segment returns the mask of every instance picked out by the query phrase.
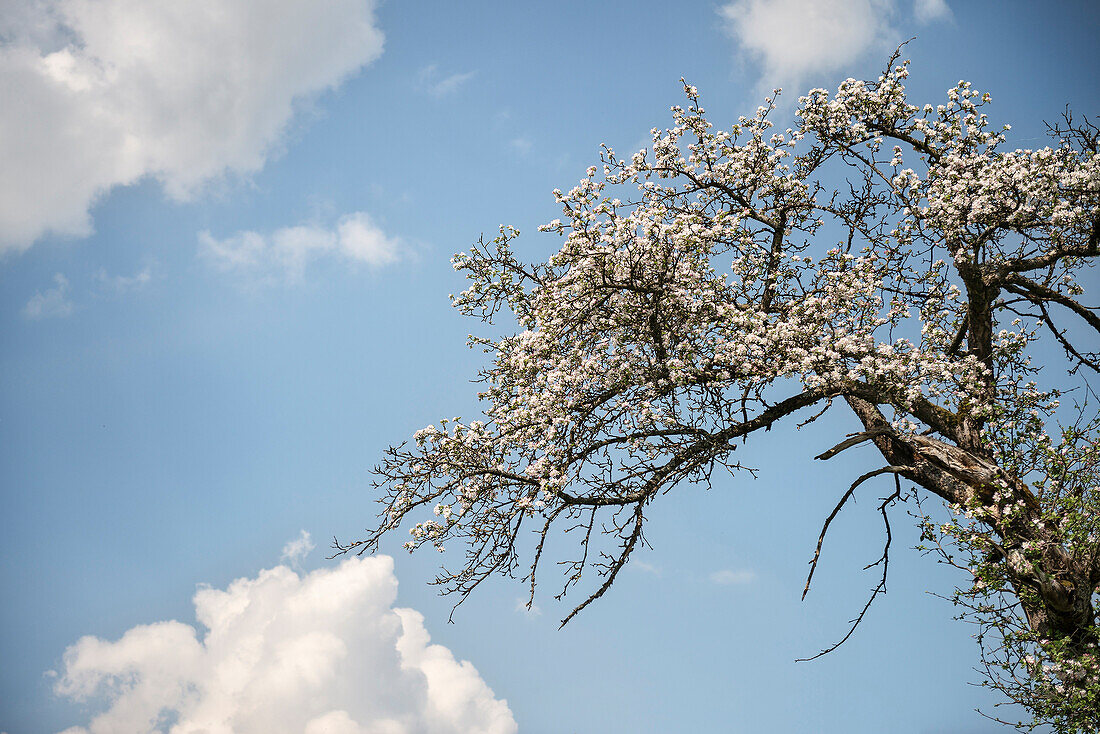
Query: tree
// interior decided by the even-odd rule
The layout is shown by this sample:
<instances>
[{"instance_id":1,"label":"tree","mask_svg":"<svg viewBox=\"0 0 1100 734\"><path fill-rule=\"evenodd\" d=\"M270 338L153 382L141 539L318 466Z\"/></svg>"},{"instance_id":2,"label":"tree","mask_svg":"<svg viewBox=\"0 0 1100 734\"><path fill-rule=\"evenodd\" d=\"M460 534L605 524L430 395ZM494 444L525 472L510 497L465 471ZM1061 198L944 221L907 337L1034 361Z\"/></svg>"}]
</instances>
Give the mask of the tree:
<instances>
[{"instance_id":1,"label":"tree","mask_svg":"<svg viewBox=\"0 0 1100 734\"><path fill-rule=\"evenodd\" d=\"M903 502L920 518L923 546L969 574L953 598L978 628L985 682L1034 714L1026 729L1048 721L1060 732L1100 730L1100 450L1095 401L1086 375L1098 371L1098 310L1083 305L1081 279L1100 254L1100 128L1069 115L1050 129L1055 144L1038 150L1005 150L1006 130L993 128L983 111L991 99L960 81L940 107L911 105L905 93L908 65L895 54L877 81L845 80L834 94L816 88L800 99L792 129L774 130L774 98L726 131L711 127L694 86L684 85L688 107L673 106L674 127L653 131L652 146L624 160L604 145L600 160L569 193L554 192L565 216L539 228L562 237L561 249L545 263L522 263L511 248L519 232L507 226L453 259L472 284L452 301L459 310L488 322L507 309L520 331L500 339L469 337L493 357L482 373L484 421L443 420L388 451L375 476L384 507L378 525L362 540L336 546L338 552L374 550L384 535L410 522L409 550L457 541L465 545L465 564L435 580L461 600L490 575L523 572L533 600L541 562L557 531L579 539L578 557L566 559L563 595L595 573L595 582L562 624L606 592L643 538L646 514L683 482L710 483L715 469L750 472L733 458L738 447L779 422L811 422L830 409L852 411L863 428L815 458L824 460L869 441L883 460L843 489L818 538L805 587L808 592L829 524L865 481L891 477L892 492L878 507L886 527L879 582L848 636L885 585L891 540L888 510ZM1041 369L1052 345L1066 354L1066 376ZM934 521L927 500L950 507L947 522ZM531 524L537 532L529 552L520 533Z\"/></svg>"}]
</instances>

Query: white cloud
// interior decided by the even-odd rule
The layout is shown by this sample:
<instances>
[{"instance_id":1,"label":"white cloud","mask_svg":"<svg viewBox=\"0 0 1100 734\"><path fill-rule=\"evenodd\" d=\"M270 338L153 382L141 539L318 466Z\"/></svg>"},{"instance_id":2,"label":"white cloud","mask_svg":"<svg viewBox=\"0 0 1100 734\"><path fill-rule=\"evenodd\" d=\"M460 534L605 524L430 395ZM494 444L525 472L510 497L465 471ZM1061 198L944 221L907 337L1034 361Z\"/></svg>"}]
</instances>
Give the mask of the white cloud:
<instances>
[{"instance_id":1,"label":"white cloud","mask_svg":"<svg viewBox=\"0 0 1100 734\"><path fill-rule=\"evenodd\" d=\"M246 0L50 0L10 3L0 7L0 161L0 252L23 250L46 233L81 236L91 233L90 207L115 186L131 184L149 175L159 179L170 197L186 200L213 177L257 172L280 142L297 108L317 93L333 87L381 54L384 36L374 23L375 0L280 0L259 4Z\"/></svg>"},{"instance_id":2,"label":"white cloud","mask_svg":"<svg viewBox=\"0 0 1100 734\"><path fill-rule=\"evenodd\" d=\"M723 569L710 574L709 578L712 583L719 585L741 585L750 583L755 580L756 576L754 572L750 570L739 570Z\"/></svg>"},{"instance_id":3,"label":"white cloud","mask_svg":"<svg viewBox=\"0 0 1100 734\"><path fill-rule=\"evenodd\" d=\"M629 567L634 568L639 571L651 574L660 577L663 573L661 568L647 562L639 560L632 560Z\"/></svg>"},{"instance_id":4,"label":"white cloud","mask_svg":"<svg viewBox=\"0 0 1100 734\"><path fill-rule=\"evenodd\" d=\"M57 272L54 276L55 287L36 292L25 305L22 311L24 317L31 320L38 320L46 318L61 318L71 315L74 306L68 298L69 280L62 274Z\"/></svg>"},{"instance_id":5,"label":"white cloud","mask_svg":"<svg viewBox=\"0 0 1100 734\"><path fill-rule=\"evenodd\" d=\"M131 276L119 275L108 275L105 269L101 268L95 273L95 280L111 291L118 294L139 290L149 284L152 279L152 269L149 265Z\"/></svg>"},{"instance_id":6,"label":"white cloud","mask_svg":"<svg viewBox=\"0 0 1100 734\"><path fill-rule=\"evenodd\" d=\"M541 608L527 597L520 597L516 599L515 607L515 611L519 612L529 617L534 617L541 616L542 612Z\"/></svg>"},{"instance_id":7,"label":"white cloud","mask_svg":"<svg viewBox=\"0 0 1100 734\"><path fill-rule=\"evenodd\" d=\"M342 254L351 259L361 261L373 266L385 265L397 260L398 243L395 239L387 238L383 232L374 224L366 213L359 212L343 217L337 227L338 248Z\"/></svg>"},{"instance_id":8,"label":"white cloud","mask_svg":"<svg viewBox=\"0 0 1100 734\"><path fill-rule=\"evenodd\" d=\"M939 20L946 20L952 17L951 11L945 0L914 0L914 14L919 23L927 23Z\"/></svg>"},{"instance_id":9,"label":"white cloud","mask_svg":"<svg viewBox=\"0 0 1100 734\"><path fill-rule=\"evenodd\" d=\"M300 533L298 537L286 543L282 549L281 560L289 564L295 568L300 568L300 563L317 546L312 542L310 533L303 529Z\"/></svg>"},{"instance_id":10,"label":"white cloud","mask_svg":"<svg viewBox=\"0 0 1100 734\"><path fill-rule=\"evenodd\" d=\"M268 235L252 231L244 231L223 239L217 239L208 232L200 232L198 236L201 253L222 270L236 271L271 280L281 277L289 282L299 279L310 261L326 256L378 267L394 262L398 259L399 241L389 237L362 211L343 216L334 228L328 228L312 224L281 228Z\"/></svg>"},{"instance_id":11,"label":"white cloud","mask_svg":"<svg viewBox=\"0 0 1100 734\"><path fill-rule=\"evenodd\" d=\"M476 72L453 73L444 77L438 70L435 64L431 64L420 70L419 77L421 87L434 97L443 97L457 92L459 88L475 76Z\"/></svg>"},{"instance_id":12,"label":"white cloud","mask_svg":"<svg viewBox=\"0 0 1100 734\"><path fill-rule=\"evenodd\" d=\"M798 87L813 73L829 73L844 69L870 51L887 52L895 47L901 38L890 22L894 9L893 0L734 0L718 9L727 33L738 42L741 53L761 63L761 88L786 87L788 92L794 92L793 98L805 91ZM932 5L943 0L929 0Z\"/></svg>"},{"instance_id":13,"label":"white cloud","mask_svg":"<svg viewBox=\"0 0 1100 734\"><path fill-rule=\"evenodd\" d=\"M519 154L524 155L529 154L533 147L532 141L527 136L521 136L511 139L508 144L508 145Z\"/></svg>"},{"instance_id":14,"label":"white cloud","mask_svg":"<svg viewBox=\"0 0 1100 734\"><path fill-rule=\"evenodd\" d=\"M113 734L117 732L153 732L227 734L513 734L518 728L505 701L497 699L470 662L456 660L447 648L431 643L419 612L393 608L397 587L391 557L357 557L301 577L285 565L260 572L257 577L236 579L224 590L205 588L195 594L196 617L206 633L175 620L134 627L114 642L86 636L68 649L55 688L57 694L80 700L103 696L109 706L86 725L68 729L65 734Z\"/></svg>"}]
</instances>

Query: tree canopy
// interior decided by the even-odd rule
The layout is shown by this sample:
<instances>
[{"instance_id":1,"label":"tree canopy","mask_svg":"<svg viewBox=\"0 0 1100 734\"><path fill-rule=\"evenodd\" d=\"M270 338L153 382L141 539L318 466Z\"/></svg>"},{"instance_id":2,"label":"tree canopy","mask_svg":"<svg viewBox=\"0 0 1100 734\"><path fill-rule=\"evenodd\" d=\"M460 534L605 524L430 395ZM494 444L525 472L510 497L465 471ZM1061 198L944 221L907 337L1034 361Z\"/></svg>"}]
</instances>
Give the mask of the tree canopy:
<instances>
[{"instance_id":1,"label":"tree canopy","mask_svg":"<svg viewBox=\"0 0 1100 734\"><path fill-rule=\"evenodd\" d=\"M1100 731L1100 450L1095 396L1087 379L1100 370L1100 312L1081 300L1100 245L1100 128L1067 114L1050 128L1051 146L1008 150L1006 132L986 117L990 96L960 81L940 105L910 103L905 86L910 67L895 54L880 78L843 81L834 94L817 88L800 98L791 128L777 130L775 98L725 129L711 125L695 88L685 83L686 106L672 107L673 127L652 130L652 145L624 159L605 146L596 165L568 192L554 191L564 215L539 229L561 236L561 249L546 262L526 263L513 254L516 229L504 227L452 261L471 283L453 302L461 312L490 322L508 312L519 328L505 339L469 338L492 357L482 374L483 417L445 420L417 432L412 442L391 447L376 471L384 511L365 539L335 546L339 552L374 550L384 534L408 526L408 550L461 543L465 562L436 580L461 600L493 574L522 575L533 600L546 555L559 552L555 534L578 538L577 556L565 558L562 595L581 587L581 598L563 624L608 590L643 538L647 514L674 497L678 484L711 482L715 470L748 471L736 458L751 449L752 435L782 423L806 423L831 410L851 410L863 427L817 457L826 460L859 443L872 443L882 461L838 490L837 507L824 523L805 584L808 591L829 524L864 481L887 476L894 491L878 505L886 530L879 583L866 605L884 590L890 549L889 508L904 502L920 519L923 545L964 572L953 600L977 624L985 681L1035 716L1024 727L1050 722L1060 732ZM1064 366L1047 364L1053 349L1065 354ZM941 500L946 521L933 519Z\"/></svg>"}]
</instances>

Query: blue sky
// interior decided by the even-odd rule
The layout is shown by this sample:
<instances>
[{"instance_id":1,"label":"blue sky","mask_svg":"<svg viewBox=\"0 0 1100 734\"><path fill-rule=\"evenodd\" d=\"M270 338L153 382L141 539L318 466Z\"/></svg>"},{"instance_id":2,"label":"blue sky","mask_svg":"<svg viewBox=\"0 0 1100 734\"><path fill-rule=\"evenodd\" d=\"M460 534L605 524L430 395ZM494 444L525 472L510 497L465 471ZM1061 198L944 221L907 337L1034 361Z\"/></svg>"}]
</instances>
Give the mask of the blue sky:
<instances>
[{"instance_id":1,"label":"blue sky","mask_svg":"<svg viewBox=\"0 0 1100 734\"><path fill-rule=\"evenodd\" d=\"M1000 730L972 710L998 700L975 686L976 646L945 600L954 576L917 552L896 552L889 590L845 647L811 664L793 662L840 637L875 580L858 570L877 556L880 529L870 500L846 511L834 527L811 595L798 600L816 534L841 489L874 460L857 452L824 466L810 460L849 427L842 419L764 437L750 448L761 479L721 479L709 494L689 487L664 499L647 533L651 544L609 594L559 632L556 623L569 610L545 588L536 614L519 610L520 584L495 580L446 622L452 603L427 585L441 558L404 554L396 537L384 549L394 563L325 561L328 537L355 538L375 515L368 472L386 447L443 416L475 415L479 355L464 348L470 324L451 311L447 295L464 287L449 257L504 222L522 229L521 253L541 259L557 242L534 228L558 215L550 190L572 186L605 142L624 150L639 148L681 100L681 76L699 88L712 121L722 124L754 109L773 85L797 91L876 74L897 43L911 37L911 99L936 103L960 77L993 94L992 120L1013 124L1011 144L1034 148L1067 103L1080 114L1097 114L1100 15L1092 3L741 0L731 3L458 3L274 0L263 11L246 1L0 0L0 385L0 661L0 732L128 731L170 687L191 686L210 717L237 720L237 732L266 730L243 698L278 694L298 732L400 731L651 732L655 731L980 733ZM259 639L267 661L306 660L278 680L264 676L279 665L246 665L225 680L244 642ZM95 683L121 671L138 685L128 694L96 695ZM899 551L917 540L898 513ZM225 616L234 603L267 612ZM342 685L309 686L337 673Z\"/></svg>"}]
</instances>

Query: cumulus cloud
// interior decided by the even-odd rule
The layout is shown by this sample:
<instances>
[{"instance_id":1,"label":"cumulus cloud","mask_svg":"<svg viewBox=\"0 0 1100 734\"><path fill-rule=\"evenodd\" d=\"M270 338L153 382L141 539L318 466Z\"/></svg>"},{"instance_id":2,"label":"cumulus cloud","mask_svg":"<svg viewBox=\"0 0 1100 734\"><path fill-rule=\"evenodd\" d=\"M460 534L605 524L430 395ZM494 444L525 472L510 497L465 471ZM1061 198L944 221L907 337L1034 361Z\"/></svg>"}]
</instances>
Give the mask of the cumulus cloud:
<instances>
[{"instance_id":1,"label":"cumulus cloud","mask_svg":"<svg viewBox=\"0 0 1100 734\"><path fill-rule=\"evenodd\" d=\"M447 96L456 92L462 86L476 75L474 71L443 75L433 63L420 70L419 77L421 87L431 95L437 98Z\"/></svg>"},{"instance_id":2,"label":"cumulus cloud","mask_svg":"<svg viewBox=\"0 0 1100 734\"><path fill-rule=\"evenodd\" d=\"M750 570L743 570L721 569L710 574L709 578L711 582L717 585L741 585L750 583L755 580L756 576L754 572Z\"/></svg>"},{"instance_id":3,"label":"cumulus cloud","mask_svg":"<svg viewBox=\"0 0 1100 734\"><path fill-rule=\"evenodd\" d=\"M811 71L835 71L859 58L865 51L894 37L887 18L891 8L889 0L736 0L720 8L726 31L738 42L742 52L761 63L763 73L761 82L765 87L799 85Z\"/></svg>"},{"instance_id":4,"label":"cumulus cloud","mask_svg":"<svg viewBox=\"0 0 1100 734\"><path fill-rule=\"evenodd\" d=\"M719 8L725 31L737 42L742 53L760 64L762 73L761 88L787 87L789 92L802 93L800 87L811 74L841 71L870 52L888 53L903 39L892 23L897 11L893 0L734 0ZM949 16L950 11L944 0L915 0L914 13L922 23Z\"/></svg>"},{"instance_id":5,"label":"cumulus cloud","mask_svg":"<svg viewBox=\"0 0 1100 734\"><path fill-rule=\"evenodd\" d=\"M31 320L38 320L48 318L61 318L71 315L74 306L68 297L69 281L63 274L57 272L54 276L54 287L36 292L25 305L22 311L24 317Z\"/></svg>"},{"instance_id":6,"label":"cumulus cloud","mask_svg":"<svg viewBox=\"0 0 1100 734\"><path fill-rule=\"evenodd\" d=\"M392 607L398 586L389 556L356 558L301 576L284 565L260 572L257 577L236 579L224 590L205 588L195 594L196 617L206 633L175 620L134 627L115 642L86 636L66 651L55 689L58 694L78 700L105 697L107 706L86 725L69 728L62 734L113 734L117 732L166 732L170 734L475 734L512 734L518 729L506 702L496 697L470 662L458 662L447 648L432 643L418 611Z\"/></svg>"},{"instance_id":7,"label":"cumulus cloud","mask_svg":"<svg viewBox=\"0 0 1100 734\"><path fill-rule=\"evenodd\" d=\"M310 224L281 228L267 235L253 231L243 231L223 239L217 239L205 230L198 235L200 252L220 269L244 273L263 279L272 280L280 277L288 281L300 279L308 263L322 257L335 257L376 267L394 262L398 259L399 241L389 237L362 211L343 216L333 228Z\"/></svg>"},{"instance_id":8,"label":"cumulus cloud","mask_svg":"<svg viewBox=\"0 0 1100 734\"><path fill-rule=\"evenodd\" d=\"M259 170L281 140L297 108L314 95L336 85L382 53L383 35L374 22L375 0L274 0L262 4L241 0L39 0L35 2L0 0L0 155L0 253L25 249L46 233L85 237L92 230L89 208L115 186L131 184L149 175L159 180L171 198L190 198L205 182L228 173L245 174Z\"/></svg>"}]
</instances>

